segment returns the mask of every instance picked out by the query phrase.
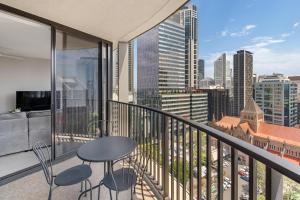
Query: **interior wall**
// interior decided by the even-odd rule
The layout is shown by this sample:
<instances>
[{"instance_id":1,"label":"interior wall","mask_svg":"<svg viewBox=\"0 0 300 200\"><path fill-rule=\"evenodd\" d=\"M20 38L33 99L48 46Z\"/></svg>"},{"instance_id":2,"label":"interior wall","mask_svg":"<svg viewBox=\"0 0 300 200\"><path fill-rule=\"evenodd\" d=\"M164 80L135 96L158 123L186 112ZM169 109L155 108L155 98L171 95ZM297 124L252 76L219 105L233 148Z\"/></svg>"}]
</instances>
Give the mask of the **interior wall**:
<instances>
[{"instance_id":1,"label":"interior wall","mask_svg":"<svg viewBox=\"0 0 300 200\"><path fill-rule=\"evenodd\" d=\"M12 58L0 57L0 87L1 85L0 94L0 113L6 113L11 110L15 109L16 105L16 91L39 91L44 90L50 91L51 85L51 61L46 59L28 58Z\"/></svg>"}]
</instances>

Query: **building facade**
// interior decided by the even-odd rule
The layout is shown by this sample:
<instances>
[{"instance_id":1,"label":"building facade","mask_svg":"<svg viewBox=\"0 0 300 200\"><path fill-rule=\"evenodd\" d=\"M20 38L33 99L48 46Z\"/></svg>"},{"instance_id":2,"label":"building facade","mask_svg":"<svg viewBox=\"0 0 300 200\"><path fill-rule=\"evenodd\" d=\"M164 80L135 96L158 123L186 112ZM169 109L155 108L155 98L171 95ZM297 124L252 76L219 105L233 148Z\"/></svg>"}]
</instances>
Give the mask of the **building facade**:
<instances>
[{"instance_id":1,"label":"building facade","mask_svg":"<svg viewBox=\"0 0 300 200\"><path fill-rule=\"evenodd\" d=\"M228 60L226 58L226 54L224 53L219 57L218 57L216 61L214 63L214 74L215 84L227 89L229 88L231 83L230 70L230 64Z\"/></svg>"},{"instance_id":2,"label":"building facade","mask_svg":"<svg viewBox=\"0 0 300 200\"><path fill-rule=\"evenodd\" d=\"M234 73L233 74L233 94L234 98L233 107L233 115L235 116L239 116L240 112L244 109L245 106L247 101L248 101L252 98L253 90L252 82L253 74L253 56L251 52L243 50L239 50L235 55L234 53L233 60L234 64L233 69Z\"/></svg>"},{"instance_id":3,"label":"building facade","mask_svg":"<svg viewBox=\"0 0 300 200\"><path fill-rule=\"evenodd\" d=\"M200 80L204 79L205 75L205 61L202 59L198 59L198 86L200 86Z\"/></svg>"},{"instance_id":4,"label":"building facade","mask_svg":"<svg viewBox=\"0 0 300 200\"><path fill-rule=\"evenodd\" d=\"M206 92L208 96L208 121L211 121L220 120L223 116L230 115L230 109L229 94L229 90L227 89L203 89L202 91Z\"/></svg>"},{"instance_id":5,"label":"building facade","mask_svg":"<svg viewBox=\"0 0 300 200\"><path fill-rule=\"evenodd\" d=\"M300 124L300 76L291 76L287 77L294 83L297 84L297 105L298 109L297 111L298 115L297 119L298 117L297 123Z\"/></svg>"},{"instance_id":6,"label":"building facade","mask_svg":"<svg viewBox=\"0 0 300 200\"><path fill-rule=\"evenodd\" d=\"M190 119L200 123L205 123L207 122L208 112L208 95L206 92L198 91L194 91L190 93L188 93L185 91L173 91L169 92L163 93L161 95L161 110L180 116L186 119Z\"/></svg>"},{"instance_id":7,"label":"building facade","mask_svg":"<svg viewBox=\"0 0 300 200\"><path fill-rule=\"evenodd\" d=\"M191 5L184 6L180 11L181 19L183 22L185 29L185 80L186 88L193 89L197 88L198 82L197 52L198 48L197 26L197 8L196 6L191 4Z\"/></svg>"},{"instance_id":8,"label":"building facade","mask_svg":"<svg viewBox=\"0 0 300 200\"><path fill-rule=\"evenodd\" d=\"M161 96L160 94L167 90L185 90L185 29L181 19L180 13L177 13L172 16L157 26L137 38L137 61L138 65L137 72L137 98L138 104L143 101L147 106L156 107L160 107Z\"/></svg>"},{"instance_id":9,"label":"building facade","mask_svg":"<svg viewBox=\"0 0 300 200\"><path fill-rule=\"evenodd\" d=\"M281 74L274 74L267 76L260 76L257 83L256 82L254 86L255 90L255 101L264 112L264 118L265 122L279 125L292 127L296 125L298 117L297 110L297 84L293 83L288 78Z\"/></svg>"}]
</instances>

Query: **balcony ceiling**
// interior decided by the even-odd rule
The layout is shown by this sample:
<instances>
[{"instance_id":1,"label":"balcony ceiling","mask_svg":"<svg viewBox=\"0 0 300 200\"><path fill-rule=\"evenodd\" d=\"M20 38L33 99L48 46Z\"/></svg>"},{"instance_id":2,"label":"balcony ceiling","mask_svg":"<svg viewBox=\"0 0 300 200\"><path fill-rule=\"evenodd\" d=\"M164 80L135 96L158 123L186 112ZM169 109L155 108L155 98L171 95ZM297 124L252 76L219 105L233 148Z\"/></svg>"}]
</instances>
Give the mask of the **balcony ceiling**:
<instances>
[{"instance_id":1,"label":"balcony ceiling","mask_svg":"<svg viewBox=\"0 0 300 200\"><path fill-rule=\"evenodd\" d=\"M189 0L84 0L42 0L0 0L0 3L13 7L50 20L99 37L113 42L122 41L128 41L151 28L163 20Z\"/></svg>"}]
</instances>

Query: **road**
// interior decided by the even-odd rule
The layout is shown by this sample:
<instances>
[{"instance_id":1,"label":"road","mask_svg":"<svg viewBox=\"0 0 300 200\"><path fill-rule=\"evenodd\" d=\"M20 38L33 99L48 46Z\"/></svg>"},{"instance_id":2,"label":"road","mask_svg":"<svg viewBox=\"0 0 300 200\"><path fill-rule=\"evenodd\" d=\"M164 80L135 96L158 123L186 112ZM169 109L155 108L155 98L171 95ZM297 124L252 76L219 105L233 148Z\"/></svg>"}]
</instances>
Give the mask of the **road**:
<instances>
[{"instance_id":1,"label":"road","mask_svg":"<svg viewBox=\"0 0 300 200\"><path fill-rule=\"evenodd\" d=\"M240 178L240 175L238 175L238 197L240 197L245 191L244 187L246 186L246 192L248 195L248 189L249 187L248 182ZM230 200L231 198L231 188L228 188L228 189L224 191L224 196L223 194L224 200ZM231 179L231 165L227 166L229 167L224 168L224 171L227 177ZM239 170L244 166L242 165L240 165L238 166Z\"/></svg>"}]
</instances>

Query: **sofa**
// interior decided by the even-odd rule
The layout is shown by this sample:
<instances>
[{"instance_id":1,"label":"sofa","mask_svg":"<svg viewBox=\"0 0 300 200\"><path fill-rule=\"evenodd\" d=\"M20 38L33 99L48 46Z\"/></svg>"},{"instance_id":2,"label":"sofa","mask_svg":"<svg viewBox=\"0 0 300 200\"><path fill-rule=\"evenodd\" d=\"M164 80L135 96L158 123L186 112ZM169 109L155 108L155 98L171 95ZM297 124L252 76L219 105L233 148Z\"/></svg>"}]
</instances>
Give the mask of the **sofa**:
<instances>
[{"instance_id":1,"label":"sofa","mask_svg":"<svg viewBox=\"0 0 300 200\"><path fill-rule=\"evenodd\" d=\"M48 145L51 145L51 113L48 109L44 111L38 111L22 112L14 113L0 114L0 156L24 151L31 150L33 146L36 142L42 142Z\"/></svg>"}]
</instances>

